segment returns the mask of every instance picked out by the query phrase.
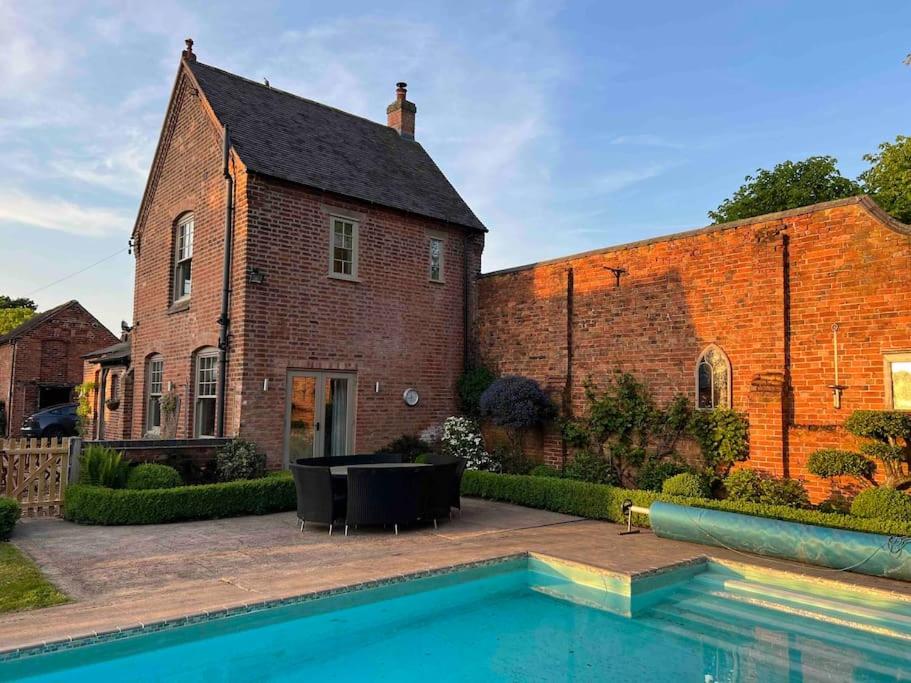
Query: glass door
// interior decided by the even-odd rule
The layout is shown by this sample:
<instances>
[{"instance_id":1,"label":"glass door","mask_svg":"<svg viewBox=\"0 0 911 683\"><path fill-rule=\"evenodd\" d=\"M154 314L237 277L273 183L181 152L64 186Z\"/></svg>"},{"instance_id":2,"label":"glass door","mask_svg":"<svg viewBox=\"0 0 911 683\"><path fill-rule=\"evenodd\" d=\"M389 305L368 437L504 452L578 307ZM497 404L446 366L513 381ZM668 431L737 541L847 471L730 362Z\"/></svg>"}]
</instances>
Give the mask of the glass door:
<instances>
[{"instance_id":1,"label":"glass door","mask_svg":"<svg viewBox=\"0 0 911 683\"><path fill-rule=\"evenodd\" d=\"M285 458L286 464L298 459L351 454L353 450L355 383L355 375L347 373L295 371L289 372L286 405Z\"/></svg>"}]
</instances>

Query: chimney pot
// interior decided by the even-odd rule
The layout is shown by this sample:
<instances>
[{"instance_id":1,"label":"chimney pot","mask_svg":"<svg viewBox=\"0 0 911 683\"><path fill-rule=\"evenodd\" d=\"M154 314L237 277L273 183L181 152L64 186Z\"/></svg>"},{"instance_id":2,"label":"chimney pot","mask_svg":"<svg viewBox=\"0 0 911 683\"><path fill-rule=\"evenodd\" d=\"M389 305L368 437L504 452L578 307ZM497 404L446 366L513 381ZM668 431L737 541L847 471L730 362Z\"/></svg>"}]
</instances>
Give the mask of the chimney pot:
<instances>
[{"instance_id":1,"label":"chimney pot","mask_svg":"<svg viewBox=\"0 0 911 683\"><path fill-rule=\"evenodd\" d=\"M194 42L192 38L186 38L185 40L186 48L182 52L182 58L187 61L196 61L196 56L193 51Z\"/></svg>"},{"instance_id":2,"label":"chimney pot","mask_svg":"<svg viewBox=\"0 0 911 683\"><path fill-rule=\"evenodd\" d=\"M414 140L415 126L416 105L406 99L407 93L407 83L399 81L396 85L396 98L394 102L387 107L387 116L388 126L396 130L402 137L410 140Z\"/></svg>"}]
</instances>

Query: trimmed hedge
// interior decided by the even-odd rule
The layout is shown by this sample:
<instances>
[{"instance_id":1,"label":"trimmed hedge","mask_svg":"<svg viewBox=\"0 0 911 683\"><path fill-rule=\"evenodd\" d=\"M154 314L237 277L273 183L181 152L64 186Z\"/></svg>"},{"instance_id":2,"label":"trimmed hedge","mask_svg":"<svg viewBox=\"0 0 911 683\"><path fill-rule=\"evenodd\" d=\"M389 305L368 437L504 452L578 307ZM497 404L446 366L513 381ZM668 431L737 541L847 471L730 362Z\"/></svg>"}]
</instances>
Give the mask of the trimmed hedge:
<instances>
[{"instance_id":1,"label":"trimmed hedge","mask_svg":"<svg viewBox=\"0 0 911 683\"><path fill-rule=\"evenodd\" d=\"M881 487L866 488L858 494L854 499L851 506L851 514L859 517L887 519L902 522L911 522L911 495L891 488Z\"/></svg>"},{"instance_id":2,"label":"trimmed hedge","mask_svg":"<svg viewBox=\"0 0 911 683\"><path fill-rule=\"evenodd\" d=\"M911 523L879 519L867 519L848 515L782 506L739 501L683 498L649 491L633 490L572 480L516 475L506 475L470 470L465 472L462 482L462 495L501 501L583 517L625 523L621 510L622 501L629 499L637 506L648 507L656 501L713 509L818 526L889 535L911 536ZM649 527L647 516L633 515L634 525Z\"/></svg>"},{"instance_id":3,"label":"trimmed hedge","mask_svg":"<svg viewBox=\"0 0 911 683\"><path fill-rule=\"evenodd\" d=\"M706 498L710 493L710 488L705 478L697 474L690 472L685 472L673 476L665 480L662 485L662 492L666 494L686 497L701 498Z\"/></svg>"},{"instance_id":4,"label":"trimmed hedge","mask_svg":"<svg viewBox=\"0 0 911 683\"><path fill-rule=\"evenodd\" d=\"M16 500L6 497L0 497L0 541L4 541L9 539L12 533L14 527L21 515L21 509L20 504Z\"/></svg>"},{"instance_id":5,"label":"trimmed hedge","mask_svg":"<svg viewBox=\"0 0 911 683\"><path fill-rule=\"evenodd\" d=\"M190 520L211 519L245 515L258 515L296 509L296 497L293 479L286 473L251 480L243 480L214 484L148 490L114 489L79 484L70 486L65 492L64 518L78 523L108 525L155 524Z\"/></svg>"},{"instance_id":6,"label":"trimmed hedge","mask_svg":"<svg viewBox=\"0 0 911 683\"><path fill-rule=\"evenodd\" d=\"M167 465L152 463L144 463L131 468L127 476L126 485L127 489L141 490L171 488L182 486L183 481L178 471L174 468Z\"/></svg>"}]
</instances>

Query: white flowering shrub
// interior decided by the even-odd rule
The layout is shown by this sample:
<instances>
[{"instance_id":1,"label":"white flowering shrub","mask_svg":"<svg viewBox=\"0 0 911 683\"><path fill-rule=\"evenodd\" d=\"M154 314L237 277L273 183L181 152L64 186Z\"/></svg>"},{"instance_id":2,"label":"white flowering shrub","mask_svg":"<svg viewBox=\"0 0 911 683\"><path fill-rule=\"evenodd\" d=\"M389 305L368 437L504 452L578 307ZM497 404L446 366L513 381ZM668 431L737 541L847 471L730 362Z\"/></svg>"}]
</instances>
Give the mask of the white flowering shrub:
<instances>
[{"instance_id":1,"label":"white flowering shrub","mask_svg":"<svg viewBox=\"0 0 911 683\"><path fill-rule=\"evenodd\" d=\"M466 458L468 469L485 470L492 469L494 464L490 456L485 450L479 425L475 420L464 417L449 417L444 421L441 442L444 453L455 456Z\"/></svg>"}]
</instances>

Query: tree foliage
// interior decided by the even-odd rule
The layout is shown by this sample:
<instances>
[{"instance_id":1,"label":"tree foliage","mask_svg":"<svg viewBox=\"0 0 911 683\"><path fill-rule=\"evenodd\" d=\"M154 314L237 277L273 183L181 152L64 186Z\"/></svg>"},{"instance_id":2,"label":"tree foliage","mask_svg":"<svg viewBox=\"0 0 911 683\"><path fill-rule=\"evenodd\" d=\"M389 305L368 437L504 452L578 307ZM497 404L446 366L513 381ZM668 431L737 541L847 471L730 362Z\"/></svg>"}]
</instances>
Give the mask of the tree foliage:
<instances>
[{"instance_id":1,"label":"tree foliage","mask_svg":"<svg viewBox=\"0 0 911 683\"><path fill-rule=\"evenodd\" d=\"M0 334L5 334L11 331L28 320L35 314L33 309L25 307L7 308L0 307Z\"/></svg>"},{"instance_id":2,"label":"tree foliage","mask_svg":"<svg viewBox=\"0 0 911 683\"><path fill-rule=\"evenodd\" d=\"M0 295L0 309L9 309L26 308L35 311L37 307L34 301L26 297L12 298L6 295Z\"/></svg>"},{"instance_id":3,"label":"tree foliage","mask_svg":"<svg viewBox=\"0 0 911 683\"><path fill-rule=\"evenodd\" d=\"M911 137L897 136L894 142L882 142L877 153L864 155L864 159L872 164L871 168L860 175L864 191L873 197L883 209L897 219L906 223L911 222Z\"/></svg>"},{"instance_id":4,"label":"tree foliage","mask_svg":"<svg viewBox=\"0 0 911 683\"><path fill-rule=\"evenodd\" d=\"M835 158L830 156L814 156L802 161L787 161L777 164L772 170L758 169L754 175L746 176L744 184L730 197L724 200L715 210L707 213L715 224L738 220L861 194L862 188L858 183L841 175Z\"/></svg>"}]
</instances>

